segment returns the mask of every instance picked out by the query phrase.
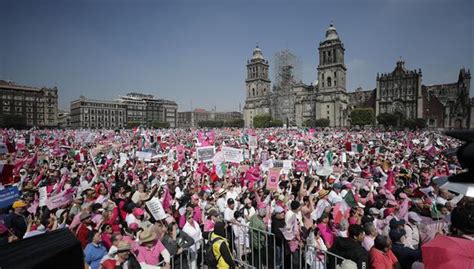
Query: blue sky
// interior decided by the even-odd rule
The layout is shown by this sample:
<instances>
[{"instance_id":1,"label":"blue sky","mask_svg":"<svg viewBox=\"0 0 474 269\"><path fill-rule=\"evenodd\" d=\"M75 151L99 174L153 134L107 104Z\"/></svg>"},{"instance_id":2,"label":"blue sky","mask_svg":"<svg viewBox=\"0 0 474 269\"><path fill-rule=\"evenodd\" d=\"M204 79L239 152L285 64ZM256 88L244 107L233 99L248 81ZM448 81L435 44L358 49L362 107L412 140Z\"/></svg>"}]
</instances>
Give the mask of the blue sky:
<instances>
[{"instance_id":1,"label":"blue sky","mask_svg":"<svg viewBox=\"0 0 474 269\"><path fill-rule=\"evenodd\" d=\"M423 84L449 83L457 81L460 67L474 68L473 48L474 34L474 0L425 0L293 1L271 0L253 1L239 0L201 1L113 1L109 0L85 1L0 1L0 79L10 79L19 84L38 86L57 86L60 91L59 107L69 109L69 102L82 95L96 99L111 99L131 91L153 94L158 97L175 100L182 111L197 107L210 109L216 106L218 110L237 110L244 101L245 64L257 42L270 63L276 52L287 48L300 58L303 82L310 83L315 80L318 57L317 48L332 20L346 48L347 88L349 92L360 86L366 89L375 88L376 72L390 72L401 55L409 69L423 69ZM474 97L474 86L470 94Z\"/></svg>"}]
</instances>

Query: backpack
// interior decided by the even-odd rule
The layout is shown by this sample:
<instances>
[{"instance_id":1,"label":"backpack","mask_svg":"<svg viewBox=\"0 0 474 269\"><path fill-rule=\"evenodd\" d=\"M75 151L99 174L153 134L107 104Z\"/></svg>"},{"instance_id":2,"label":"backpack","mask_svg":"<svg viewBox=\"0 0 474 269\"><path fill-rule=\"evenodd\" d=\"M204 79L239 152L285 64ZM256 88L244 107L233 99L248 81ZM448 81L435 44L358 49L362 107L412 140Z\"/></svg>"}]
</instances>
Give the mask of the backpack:
<instances>
[{"instance_id":1,"label":"backpack","mask_svg":"<svg viewBox=\"0 0 474 269\"><path fill-rule=\"evenodd\" d=\"M205 261L209 268L217 268L218 263L222 255L220 255L217 259L215 256L213 252L213 244L217 242L224 239L218 237L211 240L211 236L212 232L210 232L209 235L208 240L206 244L205 251Z\"/></svg>"}]
</instances>

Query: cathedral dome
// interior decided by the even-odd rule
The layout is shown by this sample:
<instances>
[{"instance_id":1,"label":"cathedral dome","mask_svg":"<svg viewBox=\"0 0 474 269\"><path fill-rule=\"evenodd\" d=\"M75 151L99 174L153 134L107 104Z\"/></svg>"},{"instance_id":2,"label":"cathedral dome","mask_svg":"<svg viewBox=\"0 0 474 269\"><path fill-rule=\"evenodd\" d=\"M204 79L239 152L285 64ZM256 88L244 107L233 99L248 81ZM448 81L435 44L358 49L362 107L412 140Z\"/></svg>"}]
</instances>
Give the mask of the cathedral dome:
<instances>
[{"instance_id":1,"label":"cathedral dome","mask_svg":"<svg viewBox=\"0 0 474 269\"><path fill-rule=\"evenodd\" d=\"M326 40L334 40L339 39L336 29L333 24L330 24L330 25L326 32Z\"/></svg>"},{"instance_id":2,"label":"cathedral dome","mask_svg":"<svg viewBox=\"0 0 474 269\"><path fill-rule=\"evenodd\" d=\"M261 50L258 45L257 45L253 52L253 56L252 59L263 59L263 55Z\"/></svg>"}]
</instances>

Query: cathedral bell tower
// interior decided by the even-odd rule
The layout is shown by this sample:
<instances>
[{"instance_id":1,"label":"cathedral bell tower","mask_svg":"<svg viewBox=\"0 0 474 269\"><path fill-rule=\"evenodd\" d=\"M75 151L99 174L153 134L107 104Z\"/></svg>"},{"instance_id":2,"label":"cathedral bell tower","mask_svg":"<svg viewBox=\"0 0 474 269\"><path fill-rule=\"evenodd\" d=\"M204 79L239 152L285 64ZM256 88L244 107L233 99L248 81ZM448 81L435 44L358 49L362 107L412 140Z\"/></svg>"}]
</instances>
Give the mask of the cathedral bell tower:
<instances>
[{"instance_id":1,"label":"cathedral bell tower","mask_svg":"<svg viewBox=\"0 0 474 269\"><path fill-rule=\"evenodd\" d=\"M346 91L346 68L344 62L344 52L345 50L343 44L338 35L335 27L331 23L326 32L326 37L324 41L320 42L319 49L318 47L319 52L318 79L318 87L320 92Z\"/></svg>"},{"instance_id":2,"label":"cathedral bell tower","mask_svg":"<svg viewBox=\"0 0 474 269\"><path fill-rule=\"evenodd\" d=\"M270 101L271 95L270 88L271 82L269 79L269 66L268 61L264 59L261 49L257 45L253 52L252 58L247 61L247 77L245 81L246 97L243 113L245 125L246 129L253 127L253 118L258 115L270 114Z\"/></svg>"},{"instance_id":3,"label":"cathedral bell tower","mask_svg":"<svg viewBox=\"0 0 474 269\"><path fill-rule=\"evenodd\" d=\"M257 98L262 97L268 95L270 91L270 83L268 71L269 68L268 61L264 59L262 53L261 49L257 45L253 52L253 56L247 63L246 95L246 99Z\"/></svg>"}]
</instances>

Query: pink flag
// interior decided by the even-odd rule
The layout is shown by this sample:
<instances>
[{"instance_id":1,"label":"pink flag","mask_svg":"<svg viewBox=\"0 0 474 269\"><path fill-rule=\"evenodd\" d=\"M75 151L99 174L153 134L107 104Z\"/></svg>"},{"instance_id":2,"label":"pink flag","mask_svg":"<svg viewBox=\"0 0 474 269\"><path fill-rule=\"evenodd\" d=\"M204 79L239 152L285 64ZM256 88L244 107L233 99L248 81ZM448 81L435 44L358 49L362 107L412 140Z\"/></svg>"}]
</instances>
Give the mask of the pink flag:
<instances>
[{"instance_id":1,"label":"pink flag","mask_svg":"<svg viewBox=\"0 0 474 269\"><path fill-rule=\"evenodd\" d=\"M388 190L388 191L392 193L394 192L396 187L395 184L394 174L393 170L389 171L389 172L386 184L385 183L384 188Z\"/></svg>"}]
</instances>

